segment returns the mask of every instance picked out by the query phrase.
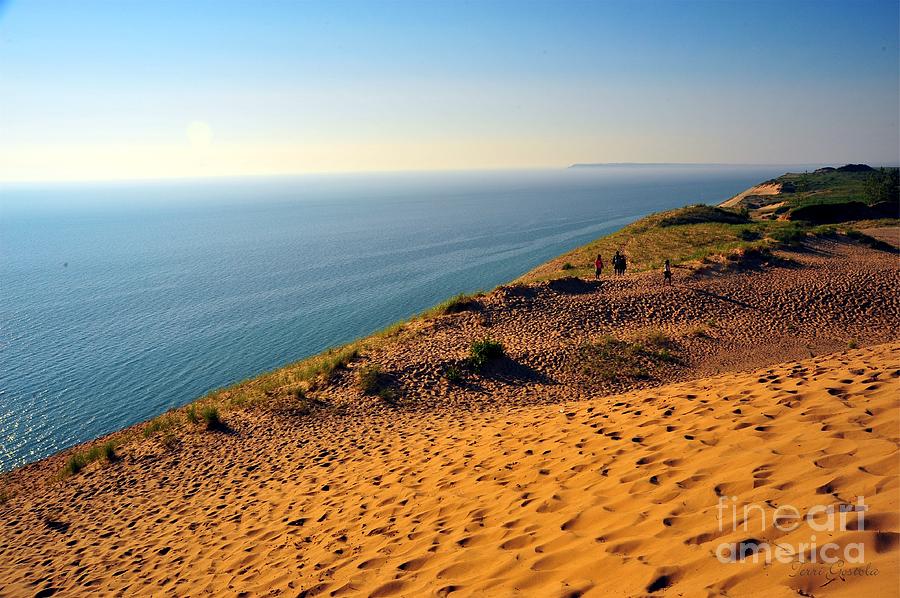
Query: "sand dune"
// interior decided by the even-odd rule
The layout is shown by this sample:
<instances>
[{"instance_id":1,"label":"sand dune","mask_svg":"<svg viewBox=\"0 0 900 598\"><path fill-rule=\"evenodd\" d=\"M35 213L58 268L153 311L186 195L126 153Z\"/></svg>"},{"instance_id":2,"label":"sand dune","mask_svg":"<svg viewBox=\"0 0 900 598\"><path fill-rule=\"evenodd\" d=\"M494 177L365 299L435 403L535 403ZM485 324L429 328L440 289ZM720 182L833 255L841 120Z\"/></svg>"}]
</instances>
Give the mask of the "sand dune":
<instances>
[{"instance_id":1,"label":"sand dune","mask_svg":"<svg viewBox=\"0 0 900 598\"><path fill-rule=\"evenodd\" d=\"M0 502L0 596L94 595L603 596L677 595L688 596L825 596L898 595L898 405L900 345L896 340L900 278L895 255L840 241L824 241L781 254L770 263L676 272L676 286L662 287L655 273L596 283L573 280L502 288L480 299L476 309L417 323L356 360L316 393L313 413L261 408L227 412L227 432L185 427L173 435L137 440L121 447L117 462L96 462L77 475L57 480L65 453L2 476L2 488L13 495ZM584 368L582 347L597 339L645 334L648 328L663 333L675 359L641 361L642 375L605 378ZM489 335L503 342L507 357L454 385L441 372L464 357L469 341ZM775 509L792 506L800 516L822 509L844 511L849 525L821 531L805 523L782 532L772 522ZM353 382L360 368L378 362L390 377L396 403L362 395ZM864 562L839 568L815 563L765 562L765 555L802 554L806 560L832 542L827 551L855 557L862 545ZM867 505L863 526L858 518L857 496ZM743 507L750 506L747 529L741 528Z\"/></svg>"},{"instance_id":2,"label":"sand dune","mask_svg":"<svg viewBox=\"0 0 900 598\"><path fill-rule=\"evenodd\" d=\"M310 436L298 439L287 424L271 429L264 454L246 451L236 434L210 447L198 441L143 478L90 480L52 514L37 502L4 528L0 569L4 595L32 595L47 584L72 594L100 588L111 593L175 595L217 594L355 595L634 596L657 591L675 595L888 595L895 590L898 571L898 343L789 363L751 373L735 374L559 406L536 406L476 415L436 414L426 419L415 413L369 420L366 425L322 425ZM718 545L752 538L797 547L812 536L820 543L863 543L870 575L848 575L822 588L825 578L798 575L817 566L718 561ZM868 506L864 528L822 533L803 526L790 534L753 522L746 531L719 530L718 503L720 495L772 510L779 505L795 505L801 514L818 505L854 504L859 494Z\"/></svg>"},{"instance_id":3,"label":"sand dune","mask_svg":"<svg viewBox=\"0 0 900 598\"><path fill-rule=\"evenodd\" d=\"M743 200L747 198L757 196L762 197L781 194L782 183L772 182L767 182L752 187L738 194L719 204L720 207L730 208L740 206Z\"/></svg>"}]
</instances>

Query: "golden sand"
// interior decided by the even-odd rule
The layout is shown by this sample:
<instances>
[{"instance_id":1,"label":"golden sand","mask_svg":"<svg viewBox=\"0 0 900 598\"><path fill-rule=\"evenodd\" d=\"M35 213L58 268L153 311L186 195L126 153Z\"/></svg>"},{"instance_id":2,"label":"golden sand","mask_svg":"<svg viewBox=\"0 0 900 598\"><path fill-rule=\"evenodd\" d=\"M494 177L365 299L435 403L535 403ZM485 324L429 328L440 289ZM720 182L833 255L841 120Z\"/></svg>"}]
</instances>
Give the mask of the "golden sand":
<instances>
[{"instance_id":1,"label":"golden sand","mask_svg":"<svg viewBox=\"0 0 900 598\"><path fill-rule=\"evenodd\" d=\"M563 405L536 406L469 416L405 414L360 426L336 426L302 442L269 443L266 454L238 453L240 442L224 440L203 462L174 461L168 473L118 488L116 497L74 496L61 521L41 528L27 516L4 530L0 574L6 595L34 595L34 578L70 571L64 595L99 589L110 593L157 595L311 594L348 595L635 596L654 590L670 595L884 596L896 591L898 575L898 342L763 369ZM722 544L752 539L797 548L814 536L818 545L862 543L867 574L844 575L827 584L821 565L753 562L720 562L715 553ZM775 529L770 518L776 506L793 505L802 516L814 507L855 504L861 495L868 507L861 530L852 516L846 530L815 532L805 523L789 534ZM763 527L755 510L746 530L733 531L729 512L720 531L720 496L732 504L762 506L769 520Z\"/></svg>"}]
</instances>

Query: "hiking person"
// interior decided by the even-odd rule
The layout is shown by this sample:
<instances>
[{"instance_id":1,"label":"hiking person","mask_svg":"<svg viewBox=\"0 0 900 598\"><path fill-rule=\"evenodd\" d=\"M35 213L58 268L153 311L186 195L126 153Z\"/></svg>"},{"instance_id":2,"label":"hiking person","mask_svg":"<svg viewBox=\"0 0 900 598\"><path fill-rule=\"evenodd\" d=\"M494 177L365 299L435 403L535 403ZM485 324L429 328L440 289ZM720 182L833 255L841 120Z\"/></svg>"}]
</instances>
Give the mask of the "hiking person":
<instances>
[{"instance_id":1,"label":"hiking person","mask_svg":"<svg viewBox=\"0 0 900 598\"><path fill-rule=\"evenodd\" d=\"M598 253L596 259L594 263L595 267L595 279L599 279L602 273L603 266L604 266L601 254Z\"/></svg>"},{"instance_id":2,"label":"hiking person","mask_svg":"<svg viewBox=\"0 0 900 598\"><path fill-rule=\"evenodd\" d=\"M664 284L672 284L672 275L671 271L670 262L667 258L664 263L663 273L664 275Z\"/></svg>"},{"instance_id":3,"label":"hiking person","mask_svg":"<svg viewBox=\"0 0 900 598\"><path fill-rule=\"evenodd\" d=\"M620 273L621 267L621 256L619 250L616 251L612 259L615 274L617 277Z\"/></svg>"},{"instance_id":4,"label":"hiking person","mask_svg":"<svg viewBox=\"0 0 900 598\"><path fill-rule=\"evenodd\" d=\"M625 254L621 254L620 259L620 263L621 275L625 275L626 270L627 266L627 262Z\"/></svg>"}]
</instances>

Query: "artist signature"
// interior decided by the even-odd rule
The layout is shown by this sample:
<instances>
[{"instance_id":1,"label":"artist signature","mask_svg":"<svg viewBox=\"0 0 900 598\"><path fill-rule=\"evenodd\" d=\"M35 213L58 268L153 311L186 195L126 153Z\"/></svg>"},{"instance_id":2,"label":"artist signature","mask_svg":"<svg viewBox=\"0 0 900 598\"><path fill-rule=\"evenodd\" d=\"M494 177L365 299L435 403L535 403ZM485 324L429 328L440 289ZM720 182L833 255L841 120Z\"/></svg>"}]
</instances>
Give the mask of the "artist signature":
<instances>
[{"instance_id":1,"label":"artist signature","mask_svg":"<svg viewBox=\"0 0 900 598\"><path fill-rule=\"evenodd\" d=\"M880 571L869 562L864 566L846 566L843 560L838 561L827 565L823 564L803 563L796 562L791 565L792 571L788 577L819 577L825 580L821 587L827 586L837 580L844 581L852 577L877 576Z\"/></svg>"}]
</instances>

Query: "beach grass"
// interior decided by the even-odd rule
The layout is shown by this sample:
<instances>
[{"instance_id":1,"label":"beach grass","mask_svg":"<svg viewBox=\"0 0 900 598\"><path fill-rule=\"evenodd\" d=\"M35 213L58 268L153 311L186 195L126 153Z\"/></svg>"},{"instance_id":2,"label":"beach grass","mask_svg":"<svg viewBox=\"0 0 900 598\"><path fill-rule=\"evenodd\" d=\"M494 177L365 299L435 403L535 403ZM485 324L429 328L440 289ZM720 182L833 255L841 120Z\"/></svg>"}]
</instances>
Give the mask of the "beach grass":
<instances>
[{"instance_id":1,"label":"beach grass","mask_svg":"<svg viewBox=\"0 0 900 598\"><path fill-rule=\"evenodd\" d=\"M472 294L459 294L446 300L422 313L422 317L432 317L437 316L477 310L479 306L478 299L484 294L480 292Z\"/></svg>"},{"instance_id":2,"label":"beach grass","mask_svg":"<svg viewBox=\"0 0 900 598\"><path fill-rule=\"evenodd\" d=\"M470 347L468 362L475 371L480 371L490 362L503 356L504 350L501 343L489 338L473 341Z\"/></svg>"},{"instance_id":3,"label":"beach grass","mask_svg":"<svg viewBox=\"0 0 900 598\"><path fill-rule=\"evenodd\" d=\"M357 386L364 395L377 395L381 389L383 375L379 364L369 364L358 369L356 373Z\"/></svg>"},{"instance_id":4,"label":"beach grass","mask_svg":"<svg viewBox=\"0 0 900 598\"><path fill-rule=\"evenodd\" d=\"M115 450L123 440L120 439L116 440L110 440L100 443L95 443L87 449L78 451L69 456L65 464L61 475L64 477L78 474L86 467L92 463L103 460L110 463L119 460Z\"/></svg>"},{"instance_id":5,"label":"beach grass","mask_svg":"<svg viewBox=\"0 0 900 598\"><path fill-rule=\"evenodd\" d=\"M737 210L706 206L690 206L646 217L616 232L575 249L535 269L519 278L519 282L530 283L571 276L590 277L594 275L594 261L599 253L608 264L617 249L627 256L628 273L662 269L664 261L668 258L672 266L701 262L714 257L753 250L771 250L798 244L812 236L851 234L855 240L862 240L861 233L851 232L863 224L851 222L834 225L814 225L784 220L751 220Z\"/></svg>"}]
</instances>

